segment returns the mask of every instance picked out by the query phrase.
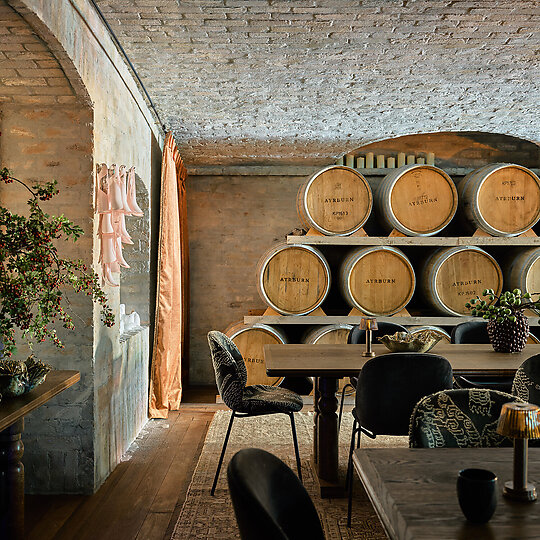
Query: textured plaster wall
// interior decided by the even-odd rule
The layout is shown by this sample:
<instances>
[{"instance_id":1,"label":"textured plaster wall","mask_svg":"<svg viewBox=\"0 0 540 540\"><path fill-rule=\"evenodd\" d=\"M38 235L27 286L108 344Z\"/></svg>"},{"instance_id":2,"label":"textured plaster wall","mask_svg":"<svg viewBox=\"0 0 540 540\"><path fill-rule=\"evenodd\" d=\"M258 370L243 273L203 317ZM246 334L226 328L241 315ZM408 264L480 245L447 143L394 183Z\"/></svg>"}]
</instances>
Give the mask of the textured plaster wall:
<instances>
[{"instance_id":1,"label":"textured plaster wall","mask_svg":"<svg viewBox=\"0 0 540 540\"><path fill-rule=\"evenodd\" d=\"M128 263L133 253L134 269L124 270L124 276L131 285L124 294L123 285L119 288L106 287L111 306L117 313L121 295L128 312L135 309L143 313L143 323L148 323L150 285L149 270L150 199L147 194L152 180L159 172L151 163L151 147L161 136L127 69L112 43L103 25L86 0L60 2L10 0L10 4L50 46L49 56L58 59L72 86L72 95L94 112L86 120L90 141L85 174L79 190L69 201L73 207L87 216L86 257L97 266L99 247L93 213L93 167L98 163L134 165L137 172L141 206L146 213L135 226L135 245L125 249L124 255ZM55 476L48 485L38 485L40 491L75 491L92 492L103 482L146 421L147 406L149 346L147 330L131 338L134 342L121 340L118 325L108 330L100 324L98 309L87 305L87 331L84 348L91 371L85 381L71 394L71 402L80 400L84 394L91 408L85 426L87 439L83 451L87 457L86 467L80 470L81 481L71 486L71 469L63 465L74 458L68 453L64 463L51 468L47 462L41 462ZM43 416L49 417L50 429L56 430L55 417L45 408ZM73 144L79 144L78 134L74 131L69 133ZM129 289L137 285L137 294L129 295ZM77 426L79 419L71 416L70 421ZM22 82L23 96L28 85ZM28 59L27 53L19 59Z\"/></svg>"},{"instance_id":2,"label":"textured plaster wall","mask_svg":"<svg viewBox=\"0 0 540 540\"><path fill-rule=\"evenodd\" d=\"M484 0L261 0L97 0L142 77L167 125L173 127L187 163L247 161L323 159L380 139L407 134L441 131L484 131L514 135L536 141L540 139L537 106L540 95L539 29L540 9L537 0L501 0L495 3Z\"/></svg>"}]
</instances>

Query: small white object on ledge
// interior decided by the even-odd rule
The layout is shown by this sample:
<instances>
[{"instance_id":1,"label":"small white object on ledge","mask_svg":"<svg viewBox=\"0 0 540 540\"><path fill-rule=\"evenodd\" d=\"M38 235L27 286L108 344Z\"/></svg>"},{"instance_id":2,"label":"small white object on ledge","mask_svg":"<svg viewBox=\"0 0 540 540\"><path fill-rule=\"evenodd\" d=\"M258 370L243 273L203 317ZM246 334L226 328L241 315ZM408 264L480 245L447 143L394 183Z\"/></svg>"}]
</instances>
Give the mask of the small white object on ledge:
<instances>
[{"instance_id":1,"label":"small white object on ledge","mask_svg":"<svg viewBox=\"0 0 540 540\"><path fill-rule=\"evenodd\" d=\"M129 314L124 314L122 318L121 325L121 333L125 333L130 332L136 330L140 328L140 317L138 313L133 311Z\"/></svg>"}]
</instances>

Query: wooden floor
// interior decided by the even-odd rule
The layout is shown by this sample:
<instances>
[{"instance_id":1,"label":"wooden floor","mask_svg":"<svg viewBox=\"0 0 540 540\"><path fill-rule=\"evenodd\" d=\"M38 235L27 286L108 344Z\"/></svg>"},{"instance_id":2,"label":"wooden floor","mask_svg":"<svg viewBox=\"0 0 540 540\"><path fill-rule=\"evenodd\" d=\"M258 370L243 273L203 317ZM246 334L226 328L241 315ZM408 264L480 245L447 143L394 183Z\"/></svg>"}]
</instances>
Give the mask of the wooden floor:
<instances>
[{"instance_id":1,"label":"wooden floor","mask_svg":"<svg viewBox=\"0 0 540 540\"><path fill-rule=\"evenodd\" d=\"M184 396L184 402L179 411L171 412L168 419L150 421L137 440L138 448L130 450L125 461L119 464L96 494L89 496L26 496L26 538L34 540L83 540L87 539L98 540L161 540L170 537L185 497L193 471L199 457L208 427L215 411L226 407L215 404L215 388L189 389Z\"/></svg>"}]
</instances>

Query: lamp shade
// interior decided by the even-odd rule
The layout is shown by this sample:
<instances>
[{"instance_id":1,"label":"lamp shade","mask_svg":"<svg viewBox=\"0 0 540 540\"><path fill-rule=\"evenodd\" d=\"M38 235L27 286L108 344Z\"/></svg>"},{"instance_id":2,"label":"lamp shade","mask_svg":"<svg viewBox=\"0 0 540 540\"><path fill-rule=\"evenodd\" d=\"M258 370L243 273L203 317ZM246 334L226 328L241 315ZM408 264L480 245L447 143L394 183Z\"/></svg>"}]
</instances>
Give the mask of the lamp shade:
<instances>
[{"instance_id":1,"label":"lamp shade","mask_svg":"<svg viewBox=\"0 0 540 540\"><path fill-rule=\"evenodd\" d=\"M502 435L512 438L527 439L533 439L540 438L540 424L539 419L540 407L529 403L513 402L503 404L497 427L497 432Z\"/></svg>"},{"instance_id":2,"label":"lamp shade","mask_svg":"<svg viewBox=\"0 0 540 540\"><path fill-rule=\"evenodd\" d=\"M377 322L375 318L362 318L360 322L360 329L363 330L377 330L378 328Z\"/></svg>"}]
</instances>

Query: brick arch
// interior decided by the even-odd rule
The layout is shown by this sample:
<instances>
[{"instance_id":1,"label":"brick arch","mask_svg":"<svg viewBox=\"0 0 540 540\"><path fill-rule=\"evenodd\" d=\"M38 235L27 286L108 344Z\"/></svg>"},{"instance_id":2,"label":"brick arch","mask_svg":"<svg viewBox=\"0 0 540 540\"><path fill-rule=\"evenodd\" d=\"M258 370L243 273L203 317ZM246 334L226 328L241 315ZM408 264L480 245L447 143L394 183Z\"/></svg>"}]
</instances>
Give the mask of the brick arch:
<instances>
[{"instance_id":1,"label":"brick arch","mask_svg":"<svg viewBox=\"0 0 540 540\"><path fill-rule=\"evenodd\" d=\"M37 41L39 40L54 57L54 61L51 61L51 67L56 60L59 68L63 71L65 78L69 83L74 95L80 103L92 108L92 102L87 90L79 74L72 61L58 40L44 23L40 19L37 14L33 12L20 0L4 0L28 25L33 31ZM66 104L69 100L65 99Z\"/></svg>"}]
</instances>

